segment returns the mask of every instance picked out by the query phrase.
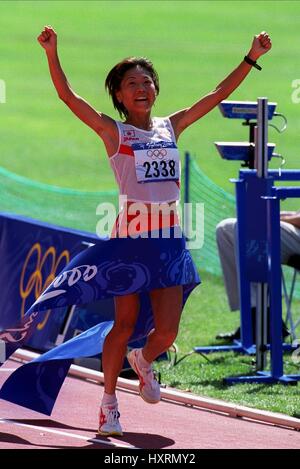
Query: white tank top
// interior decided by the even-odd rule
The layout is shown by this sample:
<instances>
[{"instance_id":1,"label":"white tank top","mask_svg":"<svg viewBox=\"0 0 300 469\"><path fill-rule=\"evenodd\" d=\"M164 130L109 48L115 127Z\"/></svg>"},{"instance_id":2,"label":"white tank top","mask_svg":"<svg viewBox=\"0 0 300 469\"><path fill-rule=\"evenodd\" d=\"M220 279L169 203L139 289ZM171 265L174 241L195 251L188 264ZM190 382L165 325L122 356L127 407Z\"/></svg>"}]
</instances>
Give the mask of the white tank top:
<instances>
[{"instance_id":1,"label":"white tank top","mask_svg":"<svg viewBox=\"0 0 300 469\"><path fill-rule=\"evenodd\" d=\"M136 162L132 145L137 144L147 144L151 145L157 142L169 142L165 144L176 146L176 141L174 132L169 118L160 118L154 117L152 120L153 127L149 132L129 124L116 121L119 133L119 143L117 152L109 158L120 192L120 196L126 196L129 201L137 201L150 203L169 202L179 200L180 196L180 161L178 170L179 174L178 180L167 180L142 183L137 181L136 166Z\"/></svg>"}]
</instances>

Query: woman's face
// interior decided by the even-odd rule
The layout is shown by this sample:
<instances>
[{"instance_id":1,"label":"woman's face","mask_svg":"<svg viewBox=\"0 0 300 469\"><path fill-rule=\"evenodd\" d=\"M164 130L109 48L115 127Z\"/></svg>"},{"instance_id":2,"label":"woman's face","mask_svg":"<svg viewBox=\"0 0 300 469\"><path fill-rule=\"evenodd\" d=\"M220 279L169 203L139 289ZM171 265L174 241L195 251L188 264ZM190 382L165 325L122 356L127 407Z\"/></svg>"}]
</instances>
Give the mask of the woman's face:
<instances>
[{"instance_id":1,"label":"woman's face","mask_svg":"<svg viewBox=\"0 0 300 469\"><path fill-rule=\"evenodd\" d=\"M121 83L120 90L117 91L116 96L119 102L122 102L129 114L136 113L140 113L144 114L150 112L156 98L156 92L155 85L149 72L140 66L138 65L126 71Z\"/></svg>"}]
</instances>

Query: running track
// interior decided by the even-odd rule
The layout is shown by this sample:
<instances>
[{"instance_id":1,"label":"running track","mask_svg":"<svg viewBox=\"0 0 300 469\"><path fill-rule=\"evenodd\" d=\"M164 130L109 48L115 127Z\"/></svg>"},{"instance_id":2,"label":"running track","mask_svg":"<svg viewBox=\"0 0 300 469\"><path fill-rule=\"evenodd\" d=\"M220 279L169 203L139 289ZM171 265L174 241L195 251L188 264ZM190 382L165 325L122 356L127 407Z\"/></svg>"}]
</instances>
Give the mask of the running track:
<instances>
[{"instance_id":1,"label":"running track","mask_svg":"<svg viewBox=\"0 0 300 469\"><path fill-rule=\"evenodd\" d=\"M43 415L4 401L0 399L0 449L66 449L70 448L93 449L135 448L144 449L162 449L166 450L179 449L254 449L293 449L300 448L300 431L246 419L234 418L215 411L209 411L164 400L156 405L148 405L133 391L118 390L119 406L124 436L107 438L97 435L97 414L102 388L98 383L69 376L66 380L58 399L51 417ZM20 362L10 359L0 370L0 386L12 371L19 366Z\"/></svg>"}]
</instances>

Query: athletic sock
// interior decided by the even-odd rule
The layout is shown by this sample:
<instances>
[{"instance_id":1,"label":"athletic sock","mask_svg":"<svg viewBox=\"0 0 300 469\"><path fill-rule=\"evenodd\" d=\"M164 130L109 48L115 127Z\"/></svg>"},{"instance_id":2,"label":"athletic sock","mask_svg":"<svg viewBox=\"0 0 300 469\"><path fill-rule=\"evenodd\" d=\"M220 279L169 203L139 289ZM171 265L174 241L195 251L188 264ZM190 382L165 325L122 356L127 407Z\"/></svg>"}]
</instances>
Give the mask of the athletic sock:
<instances>
[{"instance_id":1,"label":"athletic sock","mask_svg":"<svg viewBox=\"0 0 300 469\"><path fill-rule=\"evenodd\" d=\"M152 364L147 361L146 360L143 355L142 350L141 348L139 355L138 353L137 358L139 365L143 368L147 368L151 366L151 365Z\"/></svg>"},{"instance_id":2,"label":"athletic sock","mask_svg":"<svg viewBox=\"0 0 300 469\"><path fill-rule=\"evenodd\" d=\"M116 394L117 393L109 394L105 392L103 394L101 405L113 405L117 403L117 399Z\"/></svg>"}]
</instances>

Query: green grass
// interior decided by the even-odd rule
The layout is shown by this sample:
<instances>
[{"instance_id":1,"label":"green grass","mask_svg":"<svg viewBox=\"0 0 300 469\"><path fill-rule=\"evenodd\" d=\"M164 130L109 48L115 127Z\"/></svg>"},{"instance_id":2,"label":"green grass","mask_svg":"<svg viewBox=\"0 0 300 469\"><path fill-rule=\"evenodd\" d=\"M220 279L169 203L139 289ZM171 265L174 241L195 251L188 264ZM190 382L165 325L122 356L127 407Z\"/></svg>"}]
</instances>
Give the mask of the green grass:
<instances>
[{"instance_id":1,"label":"green grass","mask_svg":"<svg viewBox=\"0 0 300 469\"><path fill-rule=\"evenodd\" d=\"M156 370L160 372L162 383L199 394L251 407L279 412L300 418L299 397L299 386L287 386L280 384L238 384L230 386L223 383L223 379L230 376L252 375L256 373L254 364L255 356L236 354L232 352L222 353L213 353L206 355L209 361L199 354L195 354L182 358L196 346L224 345L224 342L215 340L215 336L218 332L235 330L239 323L239 314L229 312L222 280L205 272L201 272L202 283L191 295L184 311L176 344L179 348L177 359L184 358L178 365L170 367L169 362L161 361L155 365ZM298 354L298 363L292 362L291 354L287 353L284 356L284 372L291 374L300 374L300 360ZM293 306L299 311L300 303L298 302ZM268 353L268 362L267 371L269 368L270 357ZM175 359L172 352L170 358Z\"/></svg>"},{"instance_id":2,"label":"green grass","mask_svg":"<svg viewBox=\"0 0 300 469\"><path fill-rule=\"evenodd\" d=\"M117 117L103 87L105 76L112 66L126 55L146 55L152 59L160 75L161 93L154 111L159 115L165 115L187 106L212 89L236 66L250 47L252 36L263 29L268 30L273 40L273 50L260 60L264 71L253 70L241 86L231 97L235 99L253 99L265 95L278 102L278 109L288 117L289 128L282 136L270 128L270 140L276 141L278 151L284 154L289 168L297 167L299 159L298 132L300 121L299 105L291 102L292 82L299 75L296 58L298 53L297 43L299 4L293 1L244 2L228 1L135 1L83 2L63 1L25 2L1 1L0 8L2 22L0 34L1 78L5 80L7 88L7 103L1 106L1 166L40 181L70 187L92 190L111 188L115 184L100 139L71 115L69 110L58 100L49 77L45 54L35 39L44 24L51 24L57 29L61 60L68 79L76 91L87 99L98 109ZM212 143L217 140L247 140L248 130L238 121L225 120L216 109L186 131L180 142L180 150L190 150L208 176L227 191L234 191L228 178L236 176L239 164L220 160Z\"/></svg>"},{"instance_id":3,"label":"green grass","mask_svg":"<svg viewBox=\"0 0 300 469\"><path fill-rule=\"evenodd\" d=\"M75 118L57 96L50 79L45 54L35 39L45 24L51 24L57 31L62 65L73 88L99 110L118 118L104 90L104 80L111 67L123 57L131 55L145 55L152 59L160 75L161 93L154 111L158 115L166 115L189 105L212 89L238 64L249 49L253 35L264 29L270 33L273 43L273 50L259 61L263 67L263 72L253 70L238 90L233 93L231 99L254 100L259 96L267 96L270 100L278 102L278 110L286 115L289 123L287 131L281 135L270 129L269 140L277 143L277 150L285 156L288 168L297 168L299 164L299 150L300 104L292 104L292 80L299 78L298 51L298 38L300 3L293 1L88 1L25 1L21 2L1 1L0 6L1 27L0 31L1 79L6 81L7 103L0 105L0 166L34 180L59 186L92 191L106 190L116 188L102 142L96 135ZM275 410L296 416L300 413L296 387L251 385L224 387L222 377L251 372L251 358L229 354L209 356L210 364L199 355L192 355L170 371L162 363L162 381L203 394L257 407ZM192 295L185 309L178 339L181 354L186 353L195 346L212 343L217 332L233 328L238 322L237 315L227 313L226 299L222 280L202 272L203 283ZM219 140L248 140L248 131L239 121L225 120L216 109L186 131L179 143L180 151L189 150L207 176L228 192L234 192L228 178L237 176L239 164L222 161L216 152L213 142ZM295 200L286 209L298 206ZM289 364L293 373L296 366ZM277 167L277 159L271 166Z\"/></svg>"}]
</instances>

